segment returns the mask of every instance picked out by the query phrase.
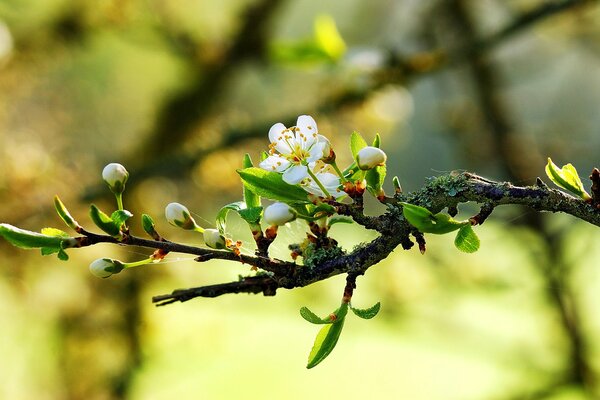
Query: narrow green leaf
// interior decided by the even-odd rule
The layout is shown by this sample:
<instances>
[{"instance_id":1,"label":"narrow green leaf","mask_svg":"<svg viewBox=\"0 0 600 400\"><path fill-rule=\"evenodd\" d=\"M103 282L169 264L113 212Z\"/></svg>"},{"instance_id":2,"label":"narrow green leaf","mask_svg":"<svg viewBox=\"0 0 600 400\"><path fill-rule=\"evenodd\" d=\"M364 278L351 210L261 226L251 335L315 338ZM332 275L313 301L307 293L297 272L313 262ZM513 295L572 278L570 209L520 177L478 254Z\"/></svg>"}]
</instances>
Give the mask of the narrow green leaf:
<instances>
[{"instance_id":1,"label":"narrow green leaf","mask_svg":"<svg viewBox=\"0 0 600 400\"><path fill-rule=\"evenodd\" d=\"M44 234L21 229L4 223L0 225L0 236L4 237L8 242L17 247L25 249L40 248L60 249L67 246L62 242L64 241L71 245L74 245L76 239L70 237L56 236L52 236Z\"/></svg>"},{"instance_id":2,"label":"narrow green leaf","mask_svg":"<svg viewBox=\"0 0 600 400\"><path fill-rule=\"evenodd\" d=\"M350 308L354 314L363 319L370 319L376 316L380 310L380 302L377 302L376 304L369 308L365 309L360 309L350 306Z\"/></svg>"},{"instance_id":3,"label":"narrow green leaf","mask_svg":"<svg viewBox=\"0 0 600 400\"><path fill-rule=\"evenodd\" d=\"M93 204L90 207L90 216L93 222L102 230L110 235L114 237L120 236L120 225L116 225L114 221L106 214Z\"/></svg>"},{"instance_id":4,"label":"narrow green leaf","mask_svg":"<svg viewBox=\"0 0 600 400\"><path fill-rule=\"evenodd\" d=\"M314 343L308 358L307 368L309 369L314 367L324 360L332 351L335 347L339 338L344 324L345 318L342 318L334 323L323 326L317 335Z\"/></svg>"},{"instance_id":5,"label":"narrow green leaf","mask_svg":"<svg viewBox=\"0 0 600 400\"><path fill-rule=\"evenodd\" d=\"M57 256L59 260L64 261L68 261L69 257L67 253L62 249L60 251L59 249Z\"/></svg>"},{"instance_id":6,"label":"narrow green leaf","mask_svg":"<svg viewBox=\"0 0 600 400\"><path fill-rule=\"evenodd\" d=\"M54 198L54 202L55 208L57 212L60 217L65 223L68 226L76 231L80 229L80 225L71 215L66 207L57 195Z\"/></svg>"},{"instance_id":7,"label":"narrow green leaf","mask_svg":"<svg viewBox=\"0 0 600 400\"><path fill-rule=\"evenodd\" d=\"M480 247L480 243L479 239L469 223L461 227L457 233L454 243L457 248L461 251L468 253L473 253L477 251Z\"/></svg>"},{"instance_id":8,"label":"narrow green leaf","mask_svg":"<svg viewBox=\"0 0 600 400\"><path fill-rule=\"evenodd\" d=\"M245 185L243 185L243 194L244 200L246 204L246 207L250 208L259 207L261 206L261 202L260 197ZM247 152L244 157L242 162L242 166L244 169L253 167L254 166L250 156Z\"/></svg>"},{"instance_id":9,"label":"narrow green leaf","mask_svg":"<svg viewBox=\"0 0 600 400\"><path fill-rule=\"evenodd\" d=\"M142 226L145 232L152 237L154 237L156 233L155 226L155 224L152 218L147 214L142 214L141 220L142 222Z\"/></svg>"},{"instance_id":10,"label":"narrow green leaf","mask_svg":"<svg viewBox=\"0 0 600 400\"><path fill-rule=\"evenodd\" d=\"M341 223L346 224L351 224L354 222L351 218L337 215L332 217L331 217L328 222L328 226L330 226L330 227L335 224Z\"/></svg>"},{"instance_id":11,"label":"narrow green leaf","mask_svg":"<svg viewBox=\"0 0 600 400\"><path fill-rule=\"evenodd\" d=\"M564 165L561 170L552 161L549 156L545 170L548 177L558 186L568 191L585 200L591 199L591 197L585 190L577 171L571 163Z\"/></svg>"},{"instance_id":12,"label":"narrow green leaf","mask_svg":"<svg viewBox=\"0 0 600 400\"><path fill-rule=\"evenodd\" d=\"M131 218L133 214L127 210L117 210L111 214L111 220L113 221L115 225L119 227L119 228L125 224L127 220Z\"/></svg>"},{"instance_id":13,"label":"narrow green leaf","mask_svg":"<svg viewBox=\"0 0 600 400\"><path fill-rule=\"evenodd\" d=\"M367 184L367 188L374 197L378 197L383 191L383 186L386 175L387 170L385 165L383 166L378 166L367 171L365 177Z\"/></svg>"},{"instance_id":14,"label":"narrow green leaf","mask_svg":"<svg viewBox=\"0 0 600 400\"><path fill-rule=\"evenodd\" d=\"M379 133L377 133L373 142L372 146L378 148L380 148L381 143L381 139Z\"/></svg>"},{"instance_id":15,"label":"narrow green leaf","mask_svg":"<svg viewBox=\"0 0 600 400\"><path fill-rule=\"evenodd\" d=\"M291 185L283 181L281 174L274 172L264 170L260 168L253 167L244 169L236 170L246 186L259 196L274 200L286 202L294 202L309 203L307 192L295 185Z\"/></svg>"},{"instance_id":16,"label":"narrow green leaf","mask_svg":"<svg viewBox=\"0 0 600 400\"><path fill-rule=\"evenodd\" d=\"M229 211L233 211L238 212L241 210L246 208L246 204L241 201L236 202L232 203L226 205L221 208L216 217L216 226L220 233L223 234L226 232L226 221Z\"/></svg>"},{"instance_id":17,"label":"narrow green leaf","mask_svg":"<svg viewBox=\"0 0 600 400\"><path fill-rule=\"evenodd\" d=\"M359 151L363 148L368 146L367 142L365 140L361 135L361 134L355 131L351 134L350 142L350 146L353 157L356 160L357 155Z\"/></svg>"},{"instance_id":18,"label":"narrow green leaf","mask_svg":"<svg viewBox=\"0 0 600 400\"><path fill-rule=\"evenodd\" d=\"M421 232L426 233L443 234L451 232L469 223L468 221L457 221L448 215L439 213L435 215L425 208L407 203L402 202L403 208L403 214L407 221Z\"/></svg>"},{"instance_id":19,"label":"narrow green leaf","mask_svg":"<svg viewBox=\"0 0 600 400\"><path fill-rule=\"evenodd\" d=\"M302 307L300 310L300 315L307 321L314 324L330 324L334 322L335 320L331 318L331 315L324 318L320 318L309 309L306 307Z\"/></svg>"}]
</instances>

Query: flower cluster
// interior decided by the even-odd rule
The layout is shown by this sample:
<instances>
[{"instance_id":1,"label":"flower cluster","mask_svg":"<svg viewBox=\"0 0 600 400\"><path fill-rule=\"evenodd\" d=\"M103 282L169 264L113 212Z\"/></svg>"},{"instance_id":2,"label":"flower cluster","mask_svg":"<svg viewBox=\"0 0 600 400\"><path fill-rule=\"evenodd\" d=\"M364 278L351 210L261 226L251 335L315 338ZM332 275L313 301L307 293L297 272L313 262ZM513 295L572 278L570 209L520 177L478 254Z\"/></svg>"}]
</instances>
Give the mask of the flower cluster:
<instances>
[{"instance_id":1,"label":"flower cluster","mask_svg":"<svg viewBox=\"0 0 600 400\"><path fill-rule=\"evenodd\" d=\"M327 171L326 162L332 162L335 158L330 142L325 136L319 134L316 122L311 116L303 115L298 117L296 126L287 128L281 123L274 124L269 131L269 156L258 165L268 171L273 171L284 174L281 176L285 182L292 185L299 184L308 192L321 197L333 196L338 198L346 194L340 189L341 183L339 177Z\"/></svg>"}]
</instances>

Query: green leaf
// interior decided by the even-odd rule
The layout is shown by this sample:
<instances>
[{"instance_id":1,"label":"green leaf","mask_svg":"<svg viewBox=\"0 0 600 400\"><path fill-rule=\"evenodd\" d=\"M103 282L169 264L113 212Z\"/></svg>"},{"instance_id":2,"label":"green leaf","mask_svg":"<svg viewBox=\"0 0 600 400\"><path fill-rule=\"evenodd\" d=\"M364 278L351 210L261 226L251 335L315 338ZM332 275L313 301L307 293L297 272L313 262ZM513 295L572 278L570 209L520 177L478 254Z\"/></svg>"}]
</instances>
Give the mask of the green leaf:
<instances>
[{"instance_id":1,"label":"green leaf","mask_svg":"<svg viewBox=\"0 0 600 400\"><path fill-rule=\"evenodd\" d=\"M25 249L39 248L60 249L67 247L71 247L75 245L75 239L67 236L53 236L44 234L21 229L5 223L0 224L0 236L4 237L8 242L17 247Z\"/></svg>"},{"instance_id":2,"label":"green leaf","mask_svg":"<svg viewBox=\"0 0 600 400\"><path fill-rule=\"evenodd\" d=\"M147 214L142 214L141 220L142 222L142 226L145 232L152 237L154 237L156 233L155 226L155 224L152 218Z\"/></svg>"},{"instance_id":3,"label":"green leaf","mask_svg":"<svg viewBox=\"0 0 600 400\"><path fill-rule=\"evenodd\" d=\"M421 232L426 233L443 234L451 232L469 223L468 221L457 221L448 215L439 213L435 215L425 208L407 203L402 202L403 210L403 214L407 221Z\"/></svg>"},{"instance_id":4,"label":"green leaf","mask_svg":"<svg viewBox=\"0 0 600 400\"><path fill-rule=\"evenodd\" d=\"M350 146L353 157L356 160L357 155L359 151L363 148L368 146L367 142L365 140L361 135L361 134L355 131L351 134L350 142Z\"/></svg>"},{"instance_id":5,"label":"green leaf","mask_svg":"<svg viewBox=\"0 0 600 400\"><path fill-rule=\"evenodd\" d=\"M110 235L114 237L120 237L120 225L115 224L111 217L110 217L93 204L90 207L90 216L93 222L102 230Z\"/></svg>"},{"instance_id":6,"label":"green leaf","mask_svg":"<svg viewBox=\"0 0 600 400\"><path fill-rule=\"evenodd\" d=\"M354 222L351 218L342 216L334 216L330 218L328 222L328 226L330 227L335 224L341 223L346 224L351 224Z\"/></svg>"},{"instance_id":7,"label":"green leaf","mask_svg":"<svg viewBox=\"0 0 600 400\"><path fill-rule=\"evenodd\" d=\"M319 15L315 20L314 27L315 37L315 41L323 52L328 55L331 60L338 60L343 56L346 51L346 45L338 30L334 19L328 15Z\"/></svg>"},{"instance_id":8,"label":"green leaf","mask_svg":"<svg viewBox=\"0 0 600 400\"><path fill-rule=\"evenodd\" d=\"M76 231L80 229L79 223L73 218L65 206L57 195L54 198L54 202L55 208L57 212L60 217L65 223L68 226Z\"/></svg>"},{"instance_id":9,"label":"green leaf","mask_svg":"<svg viewBox=\"0 0 600 400\"><path fill-rule=\"evenodd\" d=\"M253 167L244 169L236 170L247 188L248 188L258 195L270 199L285 202L309 203L307 192L295 185L291 185L283 181L281 174L274 172L264 170L260 168Z\"/></svg>"},{"instance_id":10,"label":"green leaf","mask_svg":"<svg viewBox=\"0 0 600 400\"><path fill-rule=\"evenodd\" d=\"M373 142L372 146L378 148L380 148L381 143L381 139L379 133L377 133Z\"/></svg>"},{"instance_id":11,"label":"green leaf","mask_svg":"<svg viewBox=\"0 0 600 400\"><path fill-rule=\"evenodd\" d=\"M249 224L257 224L259 223L262 216L263 208L264 207L259 206L255 207L243 209L238 211L238 213L242 219L243 219Z\"/></svg>"},{"instance_id":12,"label":"green leaf","mask_svg":"<svg viewBox=\"0 0 600 400\"><path fill-rule=\"evenodd\" d=\"M561 170L552 161L549 156L545 170L548 177L558 186L578 196L585 200L591 199L591 197L585 190L575 167L571 163L564 165Z\"/></svg>"},{"instance_id":13,"label":"green leaf","mask_svg":"<svg viewBox=\"0 0 600 400\"><path fill-rule=\"evenodd\" d=\"M243 185L243 195L246 206L248 208L260 207L261 203L260 196L259 196L251 190L245 185ZM247 152L242 160L242 165L244 169L253 167L253 163L249 154Z\"/></svg>"},{"instance_id":14,"label":"green leaf","mask_svg":"<svg viewBox=\"0 0 600 400\"><path fill-rule=\"evenodd\" d=\"M62 249L60 251L59 249L57 256L59 260L64 261L68 261L69 257L67 253Z\"/></svg>"},{"instance_id":15,"label":"green leaf","mask_svg":"<svg viewBox=\"0 0 600 400\"><path fill-rule=\"evenodd\" d=\"M345 318L342 318L333 323L323 326L317 335L314 343L308 358L307 368L309 369L314 367L324 360L332 351L335 347L339 338L344 324Z\"/></svg>"},{"instance_id":16,"label":"green leaf","mask_svg":"<svg viewBox=\"0 0 600 400\"><path fill-rule=\"evenodd\" d=\"M70 235L63 231L59 229L48 227L41 229L41 233L44 235L58 237L64 238L68 238L71 236Z\"/></svg>"},{"instance_id":17,"label":"green leaf","mask_svg":"<svg viewBox=\"0 0 600 400\"><path fill-rule=\"evenodd\" d=\"M329 324L333 323L336 319L332 319L331 315L328 316L324 318L320 318L309 309L306 307L302 307L300 310L300 315L307 321L314 324Z\"/></svg>"},{"instance_id":18,"label":"green leaf","mask_svg":"<svg viewBox=\"0 0 600 400\"><path fill-rule=\"evenodd\" d=\"M367 171L365 177L367 184L367 188L372 195L376 197L383 193L383 186L386 175L387 170L385 165L383 166L378 166Z\"/></svg>"},{"instance_id":19,"label":"green leaf","mask_svg":"<svg viewBox=\"0 0 600 400\"><path fill-rule=\"evenodd\" d=\"M477 251L480 247L480 243L479 239L469 223L461 227L457 233L454 243L457 248L461 251L468 253L473 253Z\"/></svg>"},{"instance_id":20,"label":"green leaf","mask_svg":"<svg viewBox=\"0 0 600 400\"><path fill-rule=\"evenodd\" d=\"M111 219L119 228L125 224L127 220L131 218L133 214L127 210L117 210L111 214Z\"/></svg>"},{"instance_id":21,"label":"green leaf","mask_svg":"<svg viewBox=\"0 0 600 400\"><path fill-rule=\"evenodd\" d=\"M380 310L380 302L377 302L376 304L369 308L365 309L360 309L350 306L350 308L354 314L363 319L370 319L376 316Z\"/></svg>"}]
</instances>

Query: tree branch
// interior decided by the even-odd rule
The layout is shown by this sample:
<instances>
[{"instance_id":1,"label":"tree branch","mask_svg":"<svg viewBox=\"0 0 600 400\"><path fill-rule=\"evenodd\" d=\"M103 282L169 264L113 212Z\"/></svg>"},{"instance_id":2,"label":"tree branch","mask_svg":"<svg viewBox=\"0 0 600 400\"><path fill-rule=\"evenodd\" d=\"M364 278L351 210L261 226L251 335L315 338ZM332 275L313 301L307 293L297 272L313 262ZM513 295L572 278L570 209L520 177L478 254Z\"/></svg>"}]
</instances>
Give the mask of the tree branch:
<instances>
[{"instance_id":1,"label":"tree branch","mask_svg":"<svg viewBox=\"0 0 600 400\"><path fill-rule=\"evenodd\" d=\"M371 267L387 257L400 244L405 248L410 248L406 243L411 243L410 234L414 228L403 218L400 203L404 201L423 206L436 213L447 207L455 207L459 203L474 202L484 205L481 213L489 215L496 206L505 205L525 205L537 211L563 212L600 227L600 211L581 200L557 190L539 186L516 186L506 182L494 182L471 173L463 173L444 175L430 181L419 191L405 195L399 194L388 203L388 212L375 218L378 222L369 226L383 234L367 244L359 246L350 253L328 259L313 265L299 265L273 260L266 263L271 269L272 275L242 278L239 282L177 290L172 293L154 297L152 301L160 305L169 304L176 301L186 301L196 297L213 297L230 293L263 293L267 295L274 295L277 288L291 289L305 286L344 273L354 276L362 275ZM351 209L351 205L343 204L346 210ZM273 268L272 262L276 262L277 268Z\"/></svg>"}]
</instances>

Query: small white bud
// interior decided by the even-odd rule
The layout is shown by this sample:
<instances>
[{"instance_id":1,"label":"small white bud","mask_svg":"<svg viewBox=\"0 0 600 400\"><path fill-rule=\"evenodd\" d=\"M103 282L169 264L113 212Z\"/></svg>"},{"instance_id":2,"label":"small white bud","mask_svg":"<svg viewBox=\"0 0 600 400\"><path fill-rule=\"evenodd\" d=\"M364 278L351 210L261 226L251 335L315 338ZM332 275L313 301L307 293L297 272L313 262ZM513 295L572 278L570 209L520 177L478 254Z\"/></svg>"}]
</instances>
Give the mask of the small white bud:
<instances>
[{"instance_id":1,"label":"small white bud","mask_svg":"<svg viewBox=\"0 0 600 400\"><path fill-rule=\"evenodd\" d=\"M172 225L188 230L193 230L196 226L195 222L186 206L176 202L172 202L167 205L165 209L165 215L168 222Z\"/></svg>"},{"instance_id":2,"label":"small white bud","mask_svg":"<svg viewBox=\"0 0 600 400\"><path fill-rule=\"evenodd\" d=\"M121 272L124 268L122 263L120 261L108 258L101 258L92 262L89 266L90 272L94 275L100 278L107 278L114 274Z\"/></svg>"},{"instance_id":3,"label":"small white bud","mask_svg":"<svg viewBox=\"0 0 600 400\"><path fill-rule=\"evenodd\" d=\"M361 170L367 170L371 169L375 167L384 165L387 159L385 152L378 148L370 146L368 146L361 149L358 153L356 158L358 166Z\"/></svg>"},{"instance_id":4,"label":"small white bud","mask_svg":"<svg viewBox=\"0 0 600 400\"><path fill-rule=\"evenodd\" d=\"M278 226L283 225L296 219L296 212L290 207L286 204L281 202L277 202L268 206L264 211L263 218L265 222L272 226Z\"/></svg>"},{"instance_id":5,"label":"small white bud","mask_svg":"<svg viewBox=\"0 0 600 400\"><path fill-rule=\"evenodd\" d=\"M322 135L318 135L318 143L320 144L322 143L323 148L323 152L321 160L326 163L330 164L334 162L336 158L336 155L332 148L330 141L326 137Z\"/></svg>"},{"instance_id":6,"label":"small white bud","mask_svg":"<svg viewBox=\"0 0 600 400\"><path fill-rule=\"evenodd\" d=\"M103 180L107 183L110 188L112 192L118 194L123 192L127 181L129 176L128 172L123 165L116 163L110 163L103 168L102 175Z\"/></svg>"},{"instance_id":7,"label":"small white bud","mask_svg":"<svg viewBox=\"0 0 600 400\"><path fill-rule=\"evenodd\" d=\"M226 242L224 237L220 233L217 229L205 229L203 233L205 244L209 247L215 249L224 249L226 246Z\"/></svg>"}]
</instances>

